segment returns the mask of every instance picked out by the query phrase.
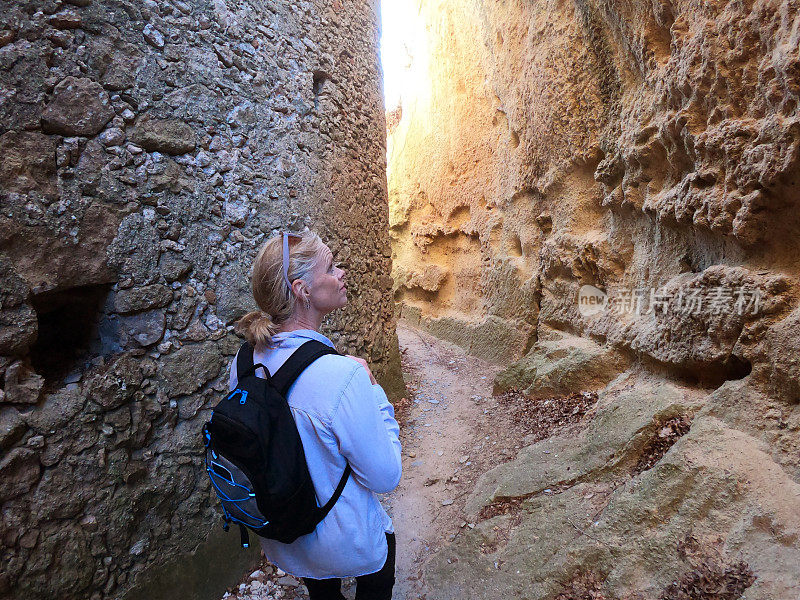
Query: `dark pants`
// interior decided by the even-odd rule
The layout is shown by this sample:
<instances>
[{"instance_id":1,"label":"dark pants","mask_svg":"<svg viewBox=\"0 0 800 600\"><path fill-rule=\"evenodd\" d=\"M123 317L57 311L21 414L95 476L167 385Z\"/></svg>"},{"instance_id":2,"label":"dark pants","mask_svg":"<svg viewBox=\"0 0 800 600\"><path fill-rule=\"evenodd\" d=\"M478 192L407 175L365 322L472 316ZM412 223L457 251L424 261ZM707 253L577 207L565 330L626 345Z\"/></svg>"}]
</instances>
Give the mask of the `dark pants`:
<instances>
[{"instance_id":1,"label":"dark pants","mask_svg":"<svg viewBox=\"0 0 800 600\"><path fill-rule=\"evenodd\" d=\"M395 533L387 533L388 556L385 563L379 571L356 578L356 600L391 600L393 587L395 582ZM304 585L308 588L310 600L346 600L341 592L341 579L335 578L321 580L308 578L303 578Z\"/></svg>"}]
</instances>

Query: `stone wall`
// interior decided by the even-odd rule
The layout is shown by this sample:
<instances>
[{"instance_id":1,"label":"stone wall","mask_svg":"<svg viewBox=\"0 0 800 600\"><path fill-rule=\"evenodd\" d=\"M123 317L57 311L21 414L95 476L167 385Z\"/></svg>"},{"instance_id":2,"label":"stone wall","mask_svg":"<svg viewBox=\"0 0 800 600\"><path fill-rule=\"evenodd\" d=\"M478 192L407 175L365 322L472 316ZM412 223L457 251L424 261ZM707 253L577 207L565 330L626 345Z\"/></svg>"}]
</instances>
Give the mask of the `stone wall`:
<instances>
[{"instance_id":1,"label":"stone wall","mask_svg":"<svg viewBox=\"0 0 800 600\"><path fill-rule=\"evenodd\" d=\"M237 0L16 0L5 3L0 18L0 390L0 598L113 598L148 581L158 566L161 595L181 572L192 578L209 570L184 559L220 524L203 470L199 430L227 382L227 364L240 342L232 332L232 322L250 307L248 269L260 243L278 229L310 227L320 233L347 269L351 303L325 324L340 350L365 356L388 391L395 393L401 380L392 306L385 173L385 134L377 52L379 30L377 2ZM213 558L235 580L235 553L224 552ZM196 580L182 591L201 598Z\"/></svg>"},{"instance_id":2,"label":"stone wall","mask_svg":"<svg viewBox=\"0 0 800 600\"><path fill-rule=\"evenodd\" d=\"M534 446L507 468L488 474L471 501L476 511L501 498L527 499L521 521L494 519L435 560L428 581L438 599L480 590L474 597L555 597L566 574L596 570L597 582L608 577L604 597L657 597L685 568L674 547L687 528L719 540L724 552L747 559L759 578L747 598L794 597L800 585L790 566L800 555L798 542L800 499L794 497L800 478L800 384L798 323L800 160L800 4L794 0L730 1L541 0L537 1L424 0L419 11L428 46L413 49L408 92L394 118L389 139L389 194L396 297L405 317L507 367L495 387L548 396L612 385L601 396L598 427L585 439L559 438L555 448ZM668 453L666 463L632 479L625 464L670 412L695 415L690 433ZM590 523L578 485L610 480L621 490L602 492L609 511ZM579 290L586 284L609 296L608 311L579 311ZM619 414L650 415L623 436ZM507 549L492 543L492 527L506 532ZM543 535L553 540L552 552L536 539ZM751 478L754 464L761 464L763 478ZM734 487L735 498L722 491L725 481ZM599 442L608 455L588 453ZM640 485L634 506L625 498ZM543 551L533 558L526 543Z\"/></svg>"}]
</instances>

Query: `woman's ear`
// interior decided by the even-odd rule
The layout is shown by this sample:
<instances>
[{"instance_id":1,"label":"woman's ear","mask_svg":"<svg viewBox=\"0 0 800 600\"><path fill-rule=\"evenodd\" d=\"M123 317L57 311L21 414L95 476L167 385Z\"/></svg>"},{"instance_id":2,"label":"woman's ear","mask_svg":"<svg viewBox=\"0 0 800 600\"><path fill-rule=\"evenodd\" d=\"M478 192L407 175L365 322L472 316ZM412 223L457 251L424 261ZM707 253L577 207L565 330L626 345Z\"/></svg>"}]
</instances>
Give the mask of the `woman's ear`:
<instances>
[{"instance_id":1,"label":"woman's ear","mask_svg":"<svg viewBox=\"0 0 800 600\"><path fill-rule=\"evenodd\" d=\"M304 297L304 293L307 289L305 282L301 279L297 279L292 282L292 291L294 295L297 299L301 299Z\"/></svg>"}]
</instances>

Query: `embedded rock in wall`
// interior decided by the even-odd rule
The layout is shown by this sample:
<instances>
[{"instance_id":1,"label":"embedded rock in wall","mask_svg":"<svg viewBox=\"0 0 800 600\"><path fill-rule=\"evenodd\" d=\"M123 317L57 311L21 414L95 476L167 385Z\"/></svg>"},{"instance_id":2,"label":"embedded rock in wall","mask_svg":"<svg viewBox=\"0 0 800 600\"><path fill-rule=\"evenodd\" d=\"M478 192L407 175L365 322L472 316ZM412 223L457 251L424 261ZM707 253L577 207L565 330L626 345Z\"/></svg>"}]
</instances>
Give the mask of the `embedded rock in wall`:
<instances>
[{"instance_id":1,"label":"embedded rock in wall","mask_svg":"<svg viewBox=\"0 0 800 600\"><path fill-rule=\"evenodd\" d=\"M321 234L347 269L351 304L324 324L341 351L365 356L390 393L401 383L392 304L384 167L385 136L377 54L378 26L377 1L350 5L317 1L283 2L79 0L68 2L14 0L0 14L0 398L0 563L0 598L175 597L175 589L193 598L217 597L253 557L238 550L238 536L219 536L216 503L203 473L200 428L227 383L227 364L240 345L231 325L252 306L247 272L260 244L278 230L310 227Z\"/></svg>"},{"instance_id":2,"label":"embedded rock in wall","mask_svg":"<svg viewBox=\"0 0 800 600\"><path fill-rule=\"evenodd\" d=\"M546 397L593 389L601 392L593 424L583 435L543 441L486 475L468 504L480 525L430 561L427 582L436 598L565 597L582 589L610 598L670 597L669 586L729 573L744 587L727 597L772 598L798 595L799 520L800 380L797 359L800 169L800 4L795 0L723 2L589 0L518 2L424 0L417 14L428 45L414 48L401 110L394 110L389 146L390 229L393 241L396 298L406 318L507 366L495 382L498 389L515 388ZM666 391L692 399L660 406ZM587 292L601 304L580 303ZM656 446L669 452L647 459Z\"/></svg>"}]
</instances>

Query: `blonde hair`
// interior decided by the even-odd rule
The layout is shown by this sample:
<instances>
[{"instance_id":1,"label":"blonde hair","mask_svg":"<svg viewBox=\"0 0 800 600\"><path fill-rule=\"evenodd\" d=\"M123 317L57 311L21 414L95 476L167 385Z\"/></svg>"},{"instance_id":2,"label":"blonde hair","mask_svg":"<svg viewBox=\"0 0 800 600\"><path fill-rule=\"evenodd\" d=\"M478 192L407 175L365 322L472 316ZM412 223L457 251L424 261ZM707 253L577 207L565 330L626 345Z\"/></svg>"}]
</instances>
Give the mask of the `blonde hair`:
<instances>
[{"instance_id":1,"label":"blonde hair","mask_svg":"<svg viewBox=\"0 0 800 600\"><path fill-rule=\"evenodd\" d=\"M283 262L282 233L267 240L258 253L252 266L252 293L259 310L248 313L235 324L235 331L244 337L254 347L264 348L272 345L272 338L283 324L292 316L298 299L287 285L283 276ZM300 278L310 285L312 272L322 253L324 243L316 233L307 230L299 234L300 240L290 238L288 278L290 282Z\"/></svg>"}]
</instances>

